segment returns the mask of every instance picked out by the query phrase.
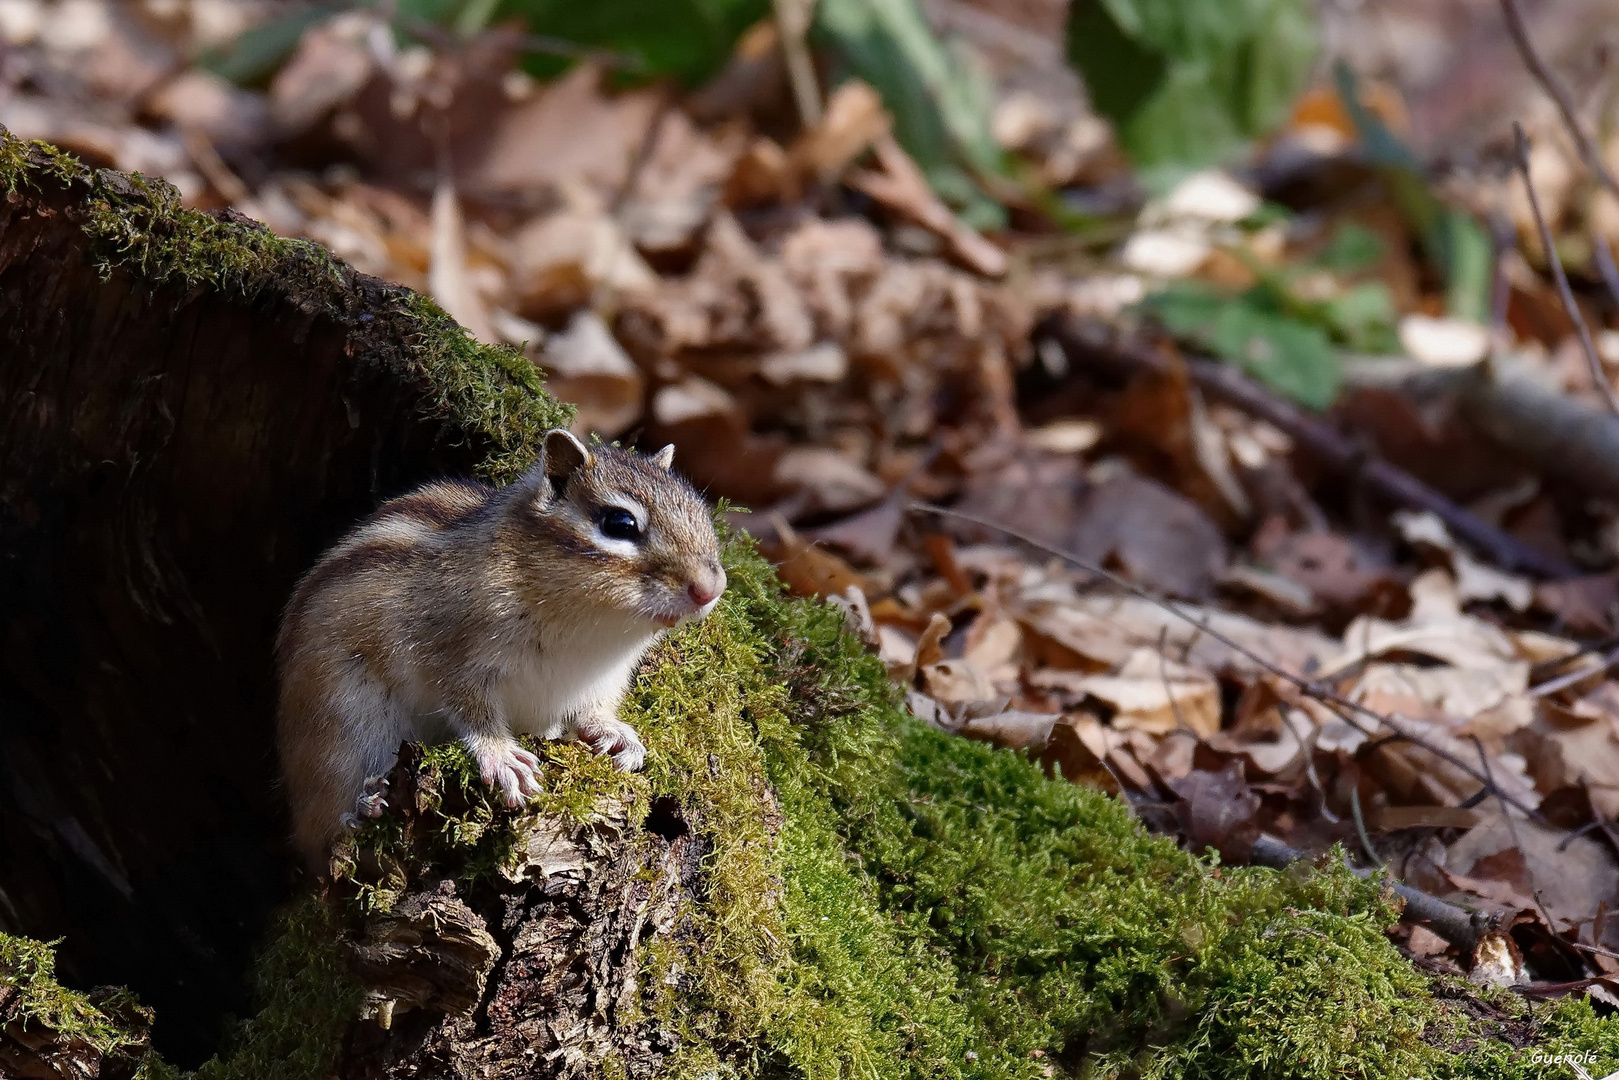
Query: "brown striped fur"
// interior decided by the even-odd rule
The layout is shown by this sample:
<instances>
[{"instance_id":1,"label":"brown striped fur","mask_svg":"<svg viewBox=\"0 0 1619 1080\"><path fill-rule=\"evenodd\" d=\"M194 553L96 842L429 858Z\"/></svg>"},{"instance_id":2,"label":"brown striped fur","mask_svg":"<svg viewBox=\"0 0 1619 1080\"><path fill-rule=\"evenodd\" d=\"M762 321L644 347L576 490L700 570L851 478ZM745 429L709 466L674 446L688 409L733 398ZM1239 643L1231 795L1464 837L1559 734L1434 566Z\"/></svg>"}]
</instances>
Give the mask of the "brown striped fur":
<instances>
[{"instance_id":1,"label":"brown striped fur","mask_svg":"<svg viewBox=\"0 0 1619 1080\"><path fill-rule=\"evenodd\" d=\"M515 733L582 740L624 768L638 768L645 753L636 733L616 717L620 700L643 653L668 626L707 614L726 584L712 522L700 497L668 468L672 449L648 458L613 447L587 448L565 431L548 432L540 461L518 482L499 490L461 481L437 481L385 504L325 554L294 589L276 641L280 690L278 740L299 850L319 869L331 840L353 816L380 813L381 793L368 780L387 772L401 741L461 738L477 761L484 778L513 805L538 790L537 761L515 741ZM610 535L626 513L642 528L636 540ZM612 508L620 513L616 526L603 523Z\"/></svg>"}]
</instances>

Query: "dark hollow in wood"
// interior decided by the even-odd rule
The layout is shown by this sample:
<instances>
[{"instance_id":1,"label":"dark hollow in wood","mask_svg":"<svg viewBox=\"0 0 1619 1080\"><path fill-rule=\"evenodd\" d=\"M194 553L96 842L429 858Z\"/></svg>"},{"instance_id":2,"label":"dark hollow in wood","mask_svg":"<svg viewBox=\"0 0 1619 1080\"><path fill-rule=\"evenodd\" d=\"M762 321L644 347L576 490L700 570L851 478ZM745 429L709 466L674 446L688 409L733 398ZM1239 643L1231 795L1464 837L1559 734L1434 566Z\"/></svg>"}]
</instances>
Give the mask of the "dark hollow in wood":
<instances>
[{"instance_id":1,"label":"dark hollow in wood","mask_svg":"<svg viewBox=\"0 0 1619 1080\"><path fill-rule=\"evenodd\" d=\"M59 973L69 985L124 984L157 1010L155 1044L172 1062L191 1066L212 1052L223 1014L249 1012L242 981L267 913L292 883L282 807L273 783L271 636L291 584L322 547L377 502L433 475L469 472L489 448L451 422L427 416L428 390L409 349L420 328L402 307L406 291L344 269L299 274L296 260L284 261L287 277L246 296L96 270L85 231L87 185L78 181L0 193L0 928L45 940L61 937Z\"/></svg>"}]
</instances>

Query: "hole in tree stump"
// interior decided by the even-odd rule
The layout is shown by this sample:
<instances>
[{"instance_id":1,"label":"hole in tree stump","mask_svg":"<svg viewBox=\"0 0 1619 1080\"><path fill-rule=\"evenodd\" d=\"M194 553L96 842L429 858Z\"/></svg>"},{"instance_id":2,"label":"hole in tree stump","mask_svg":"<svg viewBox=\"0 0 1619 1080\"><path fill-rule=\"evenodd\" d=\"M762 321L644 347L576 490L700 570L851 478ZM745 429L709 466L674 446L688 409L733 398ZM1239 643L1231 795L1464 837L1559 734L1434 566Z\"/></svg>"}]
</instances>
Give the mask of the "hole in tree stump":
<instances>
[{"instance_id":1,"label":"hole in tree stump","mask_svg":"<svg viewBox=\"0 0 1619 1080\"><path fill-rule=\"evenodd\" d=\"M424 326L405 311L409 293L325 262L307 249L279 249L218 285L155 282L123 268L101 275L90 207L111 189L115 212L133 214L153 245L183 233L203 220L113 174L0 188L0 930L60 942L57 974L67 986L128 985L157 1013L153 1042L171 1063L190 1068L213 1053L227 1017L252 1011L246 977L270 912L297 880L275 771L271 639L292 584L325 545L381 500L437 474L469 474L494 445L480 429L445 418L420 357L421 341L444 326ZM266 249L266 235L236 220L215 227L222 260Z\"/></svg>"}]
</instances>

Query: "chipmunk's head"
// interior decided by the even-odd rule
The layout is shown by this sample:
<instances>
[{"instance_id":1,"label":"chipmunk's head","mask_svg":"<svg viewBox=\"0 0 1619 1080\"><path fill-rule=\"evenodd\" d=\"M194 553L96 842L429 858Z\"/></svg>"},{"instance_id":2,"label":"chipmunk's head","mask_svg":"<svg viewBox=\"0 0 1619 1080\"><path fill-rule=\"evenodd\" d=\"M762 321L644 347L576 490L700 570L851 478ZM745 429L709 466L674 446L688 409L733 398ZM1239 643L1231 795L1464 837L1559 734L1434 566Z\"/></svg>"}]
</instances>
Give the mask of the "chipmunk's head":
<instances>
[{"instance_id":1,"label":"chipmunk's head","mask_svg":"<svg viewBox=\"0 0 1619 1080\"><path fill-rule=\"evenodd\" d=\"M521 519L548 541L580 576L569 583L579 588L582 602L598 602L667 627L708 615L728 583L709 509L691 485L672 471L673 445L649 456L610 446L588 447L566 430L556 429L546 434L540 459L520 483L524 490L517 508Z\"/></svg>"}]
</instances>

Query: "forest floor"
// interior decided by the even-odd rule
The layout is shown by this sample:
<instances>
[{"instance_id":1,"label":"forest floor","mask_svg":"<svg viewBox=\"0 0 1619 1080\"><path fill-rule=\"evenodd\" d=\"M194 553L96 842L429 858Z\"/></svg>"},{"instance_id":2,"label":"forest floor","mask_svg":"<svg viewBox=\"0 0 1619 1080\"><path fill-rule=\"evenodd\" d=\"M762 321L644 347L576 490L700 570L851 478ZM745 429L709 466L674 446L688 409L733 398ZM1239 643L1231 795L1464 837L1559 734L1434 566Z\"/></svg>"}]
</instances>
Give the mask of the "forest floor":
<instances>
[{"instance_id":1,"label":"forest floor","mask_svg":"<svg viewBox=\"0 0 1619 1080\"><path fill-rule=\"evenodd\" d=\"M1035 3L1012 15L955 0L931 6L934 21L977 42L997 86L991 130L1018 168L989 216L953 210L898 140L881 96L857 79L838 84L812 122L800 115L773 24L745 33L722 72L692 93L659 83L619 89L606 55L544 82L524 72L521 32L421 33L403 46L365 9L311 23L257 83L233 84L195 60L247 30L200 4L101 5L71 25L46 5L11 4L0 24L0 125L103 165L167 178L190 206L243 213L282 235L315 239L358 269L427 292L478 339L521 346L587 433L651 448L674 442L680 467L762 546L793 593L837 600L922 718L943 730L1026 752L1066 779L1122 795L1149 826L1234 863L1343 844L1357 868L1381 868L1423 895L1485 914L1513 945L1487 957L1459 935L1408 924L1396 941L1427 968L1546 996L1576 992L1619 1006L1619 682L1619 420L1612 409L1619 366L1619 196L1588 173L1567 122L1528 73L1494 3L1372 4L1326 19L1334 50L1362 75L1321 77L1239 166L1164 178L1134 171L1062 61L1060 9ZM1612 120L1619 79L1601 56L1599 4L1530 22L1592 132ZM1515 161L1512 121L1526 127L1537 211ZM1564 298L1537 213L1572 279ZM1619 173L1619 135L1596 150Z\"/></svg>"}]
</instances>

